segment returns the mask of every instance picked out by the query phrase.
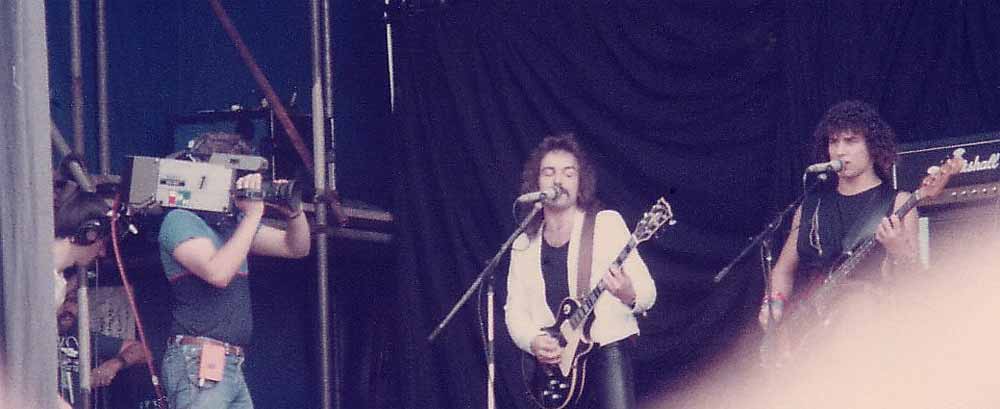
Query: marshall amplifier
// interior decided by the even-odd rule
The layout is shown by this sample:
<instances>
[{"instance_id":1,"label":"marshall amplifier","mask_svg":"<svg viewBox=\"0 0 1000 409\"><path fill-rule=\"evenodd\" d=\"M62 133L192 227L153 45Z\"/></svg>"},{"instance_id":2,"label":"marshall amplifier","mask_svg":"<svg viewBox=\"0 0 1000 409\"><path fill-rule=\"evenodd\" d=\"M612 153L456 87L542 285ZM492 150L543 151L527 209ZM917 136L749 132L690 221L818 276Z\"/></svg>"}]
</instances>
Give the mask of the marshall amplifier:
<instances>
[{"instance_id":1,"label":"marshall amplifier","mask_svg":"<svg viewBox=\"0 0 1000 409\"><path fill-rule=\"evenodd\" d=\"M947 158L958 155L964 157L967 162L961 173L953 176L938 197L924 199L919 205L919 243L921 260L927 265L943 259L957 249L968 249L980 246L989 246L1000 240L1000 131L957 138L932 141L921 145L903 145L893 169L893 187L911 192L917 189L930 167L938 165Z\"/></svg>"},{"instance_id":2,"label":"marshall amplifier","mask_svg":"<svg viewBox=\"0 0 1000 409\"><path fill-rule=\"evenodd\" d=\"M954 176L939 196L925 199L919 206L928 207L956 203L976 202L986 199L1000 199L1000 131L957 138L931 141L920 145L903 145L893 169L893 185L898 189L909 191L917 190L928 169L953 156L963 156L967 162L960 174Z\"/></svg>"}]
</instances>

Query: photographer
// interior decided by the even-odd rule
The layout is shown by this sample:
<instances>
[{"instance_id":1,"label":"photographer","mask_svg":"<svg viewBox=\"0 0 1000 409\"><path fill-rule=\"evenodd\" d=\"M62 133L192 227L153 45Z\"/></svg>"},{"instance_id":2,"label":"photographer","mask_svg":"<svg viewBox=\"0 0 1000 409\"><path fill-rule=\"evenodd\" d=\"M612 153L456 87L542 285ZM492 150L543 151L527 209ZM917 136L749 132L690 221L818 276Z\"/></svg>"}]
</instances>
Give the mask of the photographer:
<instances>
[{"instance_id":1,"label":"photographer","mask_svg":"<svg viewBox=\"0 0 1000 409\"><path fill-rule=\"evenodd\" d=\"M163 221L159 236L161 260L172 291L172 321L168 346L161 366L170 407L175 409L218 408L252 408L253 404L243 376L244 347L251 340L252 320L247 258L249 253L284 258L302 258L310 253L310 235L308 223L299 203L287 207L270 204L287 217L287 230L281 230L261 224L265 205L262 200L238 199L235 206L240 210L234 222L217 222L214 217L180 209L171 210ZM259 191L262 186L262 175L256 173L239 177L234 188L243 191ZM224 152L219 153L245 154L240 150ZM275 184L288 183L275 180Z\"/></svg>"}]
</instances>

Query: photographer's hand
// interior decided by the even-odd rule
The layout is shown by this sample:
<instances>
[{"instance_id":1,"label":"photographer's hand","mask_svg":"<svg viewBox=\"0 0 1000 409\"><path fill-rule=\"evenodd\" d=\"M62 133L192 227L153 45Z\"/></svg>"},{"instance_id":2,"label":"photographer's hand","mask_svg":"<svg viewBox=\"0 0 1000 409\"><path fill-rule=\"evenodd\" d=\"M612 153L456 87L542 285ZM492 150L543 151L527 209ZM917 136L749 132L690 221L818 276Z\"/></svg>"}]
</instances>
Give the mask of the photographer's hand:
<instances>
[{"instance_id":1,"label":"photographer's hand","mask_svg":"<svg viewBox=\"0 0 1000 409\"><path fill-rule=\"evenodd\" d=\"M259 199L237 199L236 206L248 217L254 217L259 218L263 216L264 208L264 202ZM254 173L243 176L237 179L235 186L237 190L260 191L262 187L262 176L258 173Z\"/></svg>"}]
</instances>

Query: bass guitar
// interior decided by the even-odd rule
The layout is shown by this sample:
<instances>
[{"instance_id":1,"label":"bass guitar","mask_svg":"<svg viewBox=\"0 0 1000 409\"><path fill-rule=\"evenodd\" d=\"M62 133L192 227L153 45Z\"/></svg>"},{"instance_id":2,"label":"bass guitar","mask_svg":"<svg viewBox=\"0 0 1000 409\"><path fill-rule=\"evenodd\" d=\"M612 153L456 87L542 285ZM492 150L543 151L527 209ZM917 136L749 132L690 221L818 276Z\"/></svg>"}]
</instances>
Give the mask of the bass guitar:
<instances>
[{"instance_id":1,"label":"bass guitar","mask_svg":"<svg viewBox=\"0 0 1000 409\"><path fill-rule=\"evenodd\" d=\"M785 316L775 328L767 328L759 350L762 366L781 366L801 350L807 342L809 330L820 323L827 323L831 321L832 306L840 293L840 288L851 276L856 266L868 256L876 246L877 242L873 232L842 256L830 271L806 288L811 288L798 297ZM923 200L935 197L940 194L952 176L962 171L966 162L963 156L965 150L959 149L941 165L928 169L928 175L922 181L921 185L893 214L901 219ZM799 337L794 342L791 337Z\"/></svg>"}]
</instances>

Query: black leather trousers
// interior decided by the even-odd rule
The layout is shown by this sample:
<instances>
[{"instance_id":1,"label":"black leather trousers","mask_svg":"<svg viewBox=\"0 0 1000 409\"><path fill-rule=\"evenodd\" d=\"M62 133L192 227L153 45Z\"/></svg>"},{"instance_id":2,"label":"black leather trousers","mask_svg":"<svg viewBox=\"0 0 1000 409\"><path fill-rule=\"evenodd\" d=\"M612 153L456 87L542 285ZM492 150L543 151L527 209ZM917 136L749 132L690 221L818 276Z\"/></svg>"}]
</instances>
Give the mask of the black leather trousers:
<instances>
[{"instance_id":1,"label":"black leather trousers","mask_svg":"<svg viewBox=\"0 0 1000 409\"><path fill-rule=\"evenodd\" d=\"M587 364L585 383L583 392L577 408L596 409L635 409L635 386L632 362L632 353L633 343L632 339L628 338L598 348L590 354Z\"/></svg>"}]
</instances>

